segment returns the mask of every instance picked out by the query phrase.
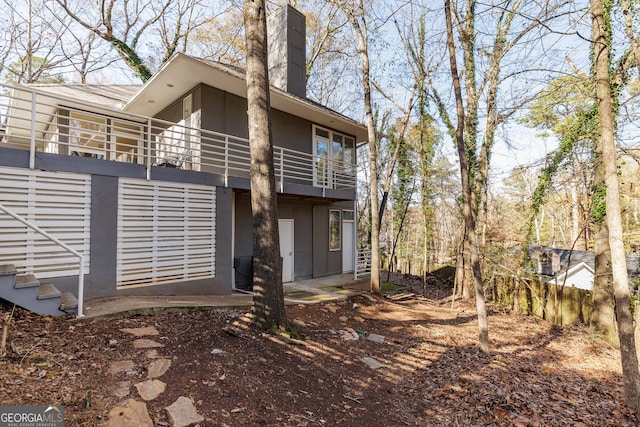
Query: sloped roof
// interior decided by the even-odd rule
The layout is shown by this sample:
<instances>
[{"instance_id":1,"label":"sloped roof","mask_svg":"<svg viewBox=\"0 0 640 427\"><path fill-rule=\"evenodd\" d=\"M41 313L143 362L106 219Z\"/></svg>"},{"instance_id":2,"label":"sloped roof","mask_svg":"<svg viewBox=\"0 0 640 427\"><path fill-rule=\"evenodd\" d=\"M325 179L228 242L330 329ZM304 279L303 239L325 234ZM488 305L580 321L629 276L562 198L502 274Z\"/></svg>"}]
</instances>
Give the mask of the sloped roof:
<instances>
[{"instance_id":1,"label":"sloped roof","mask_svg":"<svg viewBox=\"0 0 640 427\"><path fill-rule=\"evenodd\" d=\"M35 88L42 92L50 93L63 98L80 99L87 102L119 109L139 90L142 85L98 85L76 84L30 84L26 86Z\"/></svg>"},{"instance_id":2,"label":"sloped roof","mask_svg":"<svg viewBox=\"0 0 640 427\"><path fill-rule=\"evenodd\" d=\"M540 274L551 276L555 274L552 270L551 257L554 253L559 256L560 266L560 273L569 270L581 263L585 264L593 271L595 267L595 256L593 252L589 251L584 251L556 248L538 245L529 245L528 252L530 259L540 259L542 271L539 271ZM628 276L632 277L640 275L639 266L640 268L640 255L632 254L626 255L627 269Z\"/></svg>"},{"instance_id":3,"label":"sloped roof","mask_svg":"<svg viewBox=\"0 0 640 427\"><path fill-rule=\"evenodd\" d=\"M558 280L560 280L567 276L569 277L582 270L585 270L592 274L594 274L594 269L590 266L584 262L580 262L575 265L573 265L567 272L563 271L558 274Z\"/></svg>"},{"instance_id":4,"label":"sloped roof","mask_svg":"<svg viewBox=\"0 0 640 427\"><path fill-rule=\"evenodd\" d=\"M180 53L176 53L139 89L123 107L126 111L141 115L153 117L172 102L178 99L198 84L202 83L246 99L246 86L245 73L243 69L235 66L193 57ZM308 99L303 99L271 85L271 107L289 114L306 119L312 122L356 137L357 143L366 140L366 128L363 124Z\"/></svg>"},{"instance_id":5,"label":"sloped roof","mask_svg":"<svg viewBox=\"0 0 640 427\"><path fill-rule=\"evenodd\" d=\"M546 282L558 285L578 287L580 289L591 290L593 287L594 269L584 262L580 262L573 266L567 271L562 271L554 277L549 278Z\"/></svg>"}]
</instances>

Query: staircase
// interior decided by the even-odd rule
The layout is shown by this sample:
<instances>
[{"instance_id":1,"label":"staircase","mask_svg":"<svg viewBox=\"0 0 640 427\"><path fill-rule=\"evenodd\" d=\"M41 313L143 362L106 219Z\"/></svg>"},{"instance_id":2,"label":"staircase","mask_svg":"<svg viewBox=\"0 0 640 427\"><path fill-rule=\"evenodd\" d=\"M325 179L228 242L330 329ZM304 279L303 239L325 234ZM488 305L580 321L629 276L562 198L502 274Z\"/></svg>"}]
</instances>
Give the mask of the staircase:
<instances>
[{"instance_id":1,"label":"staircase","mask_svg":"<svg viewBox=\"0 0 640 427\"><path fill-rule=\"evenodd\" d=\"M76 311L78 304L77 298L72 294L68 292L63 293L50 283L41 284L39 280L34 276L30 274L18 275L15 266L11 264L0 265L0 298L40 315L47 316L61 316Z\"/></svg>"}]
</instances>

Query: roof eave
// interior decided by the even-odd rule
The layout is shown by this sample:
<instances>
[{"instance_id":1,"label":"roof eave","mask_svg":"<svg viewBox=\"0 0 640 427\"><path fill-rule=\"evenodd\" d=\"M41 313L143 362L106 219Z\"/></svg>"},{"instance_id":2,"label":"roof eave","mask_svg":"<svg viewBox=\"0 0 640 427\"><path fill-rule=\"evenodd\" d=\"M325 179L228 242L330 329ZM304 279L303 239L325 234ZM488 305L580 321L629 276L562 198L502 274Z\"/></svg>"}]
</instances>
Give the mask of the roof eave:
<instances>
[{"instance_id":1,"label":"roof eave","mask_svg":"<svg viewBox=\"0 0 640 427\"><path fill-rule=\"evenodd\" d=\"M161 69L153 75L151 79L123 106L123 110L152 117L196 86L201 83L223 90L239 97L246 98L246 86L244 73L226 67L218 66L212 63L183 54L178 53L165 63ZM366 141L367 137L366 127L360 123L345 116L271 86L271 107L289 114L309 120L313 123L355 136L357 142Z\"/></svg>"}]
</instances>

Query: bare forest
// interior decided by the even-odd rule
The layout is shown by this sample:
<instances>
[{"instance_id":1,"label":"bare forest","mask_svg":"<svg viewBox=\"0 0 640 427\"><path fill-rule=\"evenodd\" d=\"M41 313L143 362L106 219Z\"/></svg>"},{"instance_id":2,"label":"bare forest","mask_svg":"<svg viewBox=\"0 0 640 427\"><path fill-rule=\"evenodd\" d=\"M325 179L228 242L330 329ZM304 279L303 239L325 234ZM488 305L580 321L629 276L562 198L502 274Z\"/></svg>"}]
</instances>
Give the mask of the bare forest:
<instances>
[{"instance_id":1,"label":"bare forest","mask_svg":"<svg viewBox=\"0 0 640 427\"><path fill-rule=\"evenodd\" d=\"M503 339L509 324L518 323L551 347L559 342L585 349L583 356L553 351L560 367L573 357L593 387L578 397L561 393L561 382L580 388L580 382L550 367L548 400L535 398L530 406L494 394L505 401L471 419L427 405L423 412L416 408L423 392L416 383L374 378L390 390L413 396L406 413L393 413L407 425L569 425L632 424L640 415L640 368L638 364L638 274L627 272L626 256L640 253L640 67L640 5L637 1L493 0L387 1L377 0L296 0L287 2L305 14L307 98L366 125L367 140L357 142L357 187L356 222L358 251L371 251L371 276L365 297L343 306L315 308L316 315L330 317L330 328L295 307L304 334L316 334L324 347L337 340L329 331L340 327L335 310L379 328L411 328L398 317L384 319L387 309L400 312L407 307L384 306L389 283L408 287L426 312L432 307L444 321L439 328L461 351L440 358L441 369L454 369L461 380L442 386L456 394L473 382L479 396L496 385L478 380L493 365L492 355L500 357L514 344ZM264 18L287 1L128 0L93 1L69 0L0 0L0 80L7 85L50 84L142 84L176 52L246 68L248 91L261 106L269 105ZM594 253L593 284L587 294L589 314L566 324L558 314L559 300L539 291L541 255L555 250ZM252 165L266 173L252 180L255 232L262 235L264 266L277 267L279 249L263 242L278 242L269 117L267 108L249 110ZM253 307L253 328L292 332L283 303L281 277L264 269L254 277L266 294ZM281 409L286 419L267 418L266 425L323 425L322 417L336 424L354 425L354 413L376 393L346 390L332 415ZM612 383L626 406L619 408L606 396L606 405L614 405L615 417L606 422L593 412L599 397ZM252 424L260 406L215 408L245 425ZM567 419L552 419L544 406L549 400L562 407ZM456 337L455 326L460 316L473 316L473 329L465 325L462 338ZM436 318L420 312L414 329L432 327ZM427 360L429 333L419 332L424 344L414 358ZM599 356L613 369L586 373ZM398 353L405 351L406 337L398 332L392 339ZM577 398L591 409L578 415L569 413ZM517 369L525 376L531 360L518 356ZM301 398L311 386L297 382L292 393ZM42 327L55 335L65 327L55 322ZM93 337L106 333L89 323L87 332ZM9 395L11 384L0 383L0 397ZM281 345L262 342L275 355ZM330 399L320 375L313 379ZM467 394L468 408L481 406ZM527 388L522 396L536 396L535 389ZM195 384L199 395L210 385ZM119 321L124 327L144 320ZM526 385L505 381L514 390ZM204 334L205 327L195 327L191 333ZM374 425L377 414L363 418ZM442 294L432 294L434 280ZM542 345L536 360L545 360ZM21 392L36 393L16 383ZM195 322L208 322L201 313ZM77 425L93 425L84 418ZM23 324L31 317L21 313ZM499 375L509 378L506 367Z\"/></svg>"}]
</instances>

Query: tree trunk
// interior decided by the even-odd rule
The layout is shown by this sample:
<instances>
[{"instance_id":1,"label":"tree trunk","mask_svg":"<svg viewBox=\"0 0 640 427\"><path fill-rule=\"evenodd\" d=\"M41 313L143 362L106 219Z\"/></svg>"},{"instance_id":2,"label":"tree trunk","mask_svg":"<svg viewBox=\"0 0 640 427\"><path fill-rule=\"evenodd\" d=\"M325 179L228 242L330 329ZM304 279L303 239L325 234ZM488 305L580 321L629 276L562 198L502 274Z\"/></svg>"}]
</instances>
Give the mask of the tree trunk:
<instances>
[{"instance_id":1,"label":"tree trunk","mask_svg":"<svg viewBox=\"0 0 640 427\"><path fill-rule=\"evenodd\" d=\"M352 9L342 1L334 1L342 10L353 27L358 39L364 98L364 108L366 120L369 151L370 196L371 216L371 268L370 289L372 294L381 295L380 270L380 249L379 242L380 228L377 168L377 159L378 149L376 141L376 135L371 96L370 63L368 52L368 33L364 8Z\"/></svg>"},{"instance_id":2,"label":"tree trunk","mask_svg":"<svg viewBox=\"0 0 640 427\"><path fill-rule=\"evenodd\" d=\"M609 234L609 244L611 252L614 293L626 400L627 405L634 410L636 417L640 416L640 373L636 349L625 256L622 234L622 225L615 140L615 123L609 67L610 67L611 27L610 8L605 6L601 0L591 0L592 28L594 51L595 80L599 115L600 143L602 150L601 160L604 164L606 192L606 217Z\"/></svg>"},{"instance_id":3,"label":"tree trunk","mask_svg":"<svg viewBox=\"0 0 640 427\"><path fill-rule=\"evenodd\" d=\"M444 4L447 32L447 41L449 52L450 68L456 100L457 119L458 119L455 136L460 166L463 201L463 212L468 243L469 253L474 282L479 333L479 347L485 353L489 353L488 323L477 242L476 235L476 216L472 205L473 199L472 194L473 190L470 179L469 161L467 154L464 134L465 118L460 81L457 67L455 45L453 36L451 4L450 0L445 0Z\"/></svg>"},{"instance_id":4,"label":"tree trunk","mask_svg":"<svg viewBox=\"0 0 640 427\"><path fill-rule=\"evenodd\" d=\"M282 284L282 263L280 255L275 178L270 113L270 95L267 63L266 20L264 0L244 0L243 4L247 58L247 67L246 71L250 154L251 161L250 172L251 200L253 223L253 302L252 311L254 324L263 329L286 326L286 317Z\"/></svg>"},{"instance_id":5,"label":"tree trunk","mask_svg":"<svg viewBox=\"0 0 640 427\"><path fill-rule=\"evenodd\" d=\"M470 255L471 251L469 245L468 230L465 224L465 226L462 239L460 243L460 253L456 262L456 270L454 280L455 285L454 288L455 296L468 300L471 296L470 292L473 287L473 275L471 259Z\"/></svg>"},{"instance_id":6,"label":"tree trunk","mask_svg":"<svg viewBox=\"0 0 640 427\"><path fill-rule=\"evenodd\" d=\"M609 234L605 216L595 224L595 238L594 253L595 257L593 290L592 295L592 310L589 322L590 327L595 333L603 336L605 340L613 344L618 344L618 338L616 326L615 303L611 265L611 253L609 249ZM594 185L596 188L604 185L604 165L600 164L595 169ZM597 157L601 158L601 150L598 149Z\"/></svg>"}]
</instances>

